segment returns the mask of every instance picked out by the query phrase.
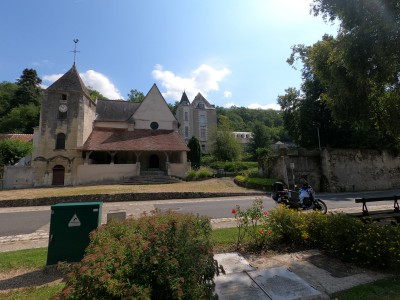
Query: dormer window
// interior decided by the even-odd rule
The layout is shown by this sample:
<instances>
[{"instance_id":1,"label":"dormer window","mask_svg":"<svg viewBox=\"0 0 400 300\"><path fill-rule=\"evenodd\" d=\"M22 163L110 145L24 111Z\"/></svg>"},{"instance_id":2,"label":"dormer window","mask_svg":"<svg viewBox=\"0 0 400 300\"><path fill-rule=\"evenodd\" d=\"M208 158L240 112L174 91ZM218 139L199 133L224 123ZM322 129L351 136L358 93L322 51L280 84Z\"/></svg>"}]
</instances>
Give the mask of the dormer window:
<instances>
[{"instance_id":1,"label":"dormer window","mask_svg":"<svg viewBox=\"0 0 400 300\"><path fill-rule=\"evenodd\" d=\"M203 109L205 108L205 106L203 102L199 102L198 104L198 108Z\"/></svg>"}]
</instances>

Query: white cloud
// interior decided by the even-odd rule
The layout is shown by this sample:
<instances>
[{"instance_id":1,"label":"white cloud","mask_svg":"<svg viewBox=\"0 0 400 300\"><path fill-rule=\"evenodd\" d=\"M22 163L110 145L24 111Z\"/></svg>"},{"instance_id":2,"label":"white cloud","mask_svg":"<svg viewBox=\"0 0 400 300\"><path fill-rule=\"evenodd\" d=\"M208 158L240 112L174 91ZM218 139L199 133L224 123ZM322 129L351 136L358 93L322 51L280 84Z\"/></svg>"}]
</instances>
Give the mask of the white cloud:
<instances>
[{"instance_id":1,"label":"white cloud","mask_svg":"<svg viewBox=\"0 0 400 300\"><path fill-rule=\"evenodd\" d=\"M248 108L253 109L264 109L262 110L270 109L279 110L281 109L280 105L276 104L273 104L261 105L257 103L253 103L249 105Z\"/></svg>"},{"instance_id":2,"label":"white cloud","mask_svg":"<svg viewBox=\"0 0 400 300\"><path fill-rule=\"evenodd\" d=\"M232 97L232 92L228 91L225 91L224 94L224 98L228 98Z\"/></svg>"},{"instance_id":3,"label":"white cloud","mask_svg":"<svg viewBox=\"0 0 400 300\"><path fill-rule=\"evenodd\" d=\"M63 74L54 74L50 75L44 75L42 79L42 81L48 82L50 86L50 84L51 84L60 78Z\"/></svg>"},{"instance_id":4,"label":"white cloud","mask_svg":"<svg viewBox=\"0 0 400 300\"><path fill-rule=\"evenodd\" d=\"M252 109L261 109L265 110L270 109L279 110L281 109L279 105L277 104L273 104L261 105L257 103L253 103L248 106L247 107L247 108ZM232 102L228 103L227 103L223 106L226 108L237 107L241 107L241 106L236 104Z\"/></svg>"},{"instance_id":5,"label":"white cloud","mask_svg":"<svg viewBox=\"0 0 400 300\"><path fill-rule=\"evenodd\" d=\"M93 70L89 70L83 73L80 73L81 78L86 86L98 91L103 95L109 99L123 99L118 89L105 75L100 73ZM51 85L55 81L60 78L64 74L54 74L50 75L46 75L41 79L45 82L48 82L47 86Z\"/></svg>"},{"instance_id":6,"label":"white cloud","mask_svg":"<svg viewBox=\"0 0 400 300\"><path fill-rule=\"evenodd\" d=\"M156 65L152 73L153 78L161 82L161 85L167 90L163 94L164 98L172 100L179 101L184 90L191 101L199 92L205 97L207 97L207 93L211 91L218 91L220 82L228 75L232 72L229 69L225 68L218 70L206 64L201 64L198 68L194 70L186 77L179 76L168 70L164 70L161 65Z\"/></svg>"},{"instance_id":7,"label":"white cloud","mask_svg":"<svg viewBox=\"0 0 400 300\"><path fill-rule=\"evenodd\" d=\"M80 73L80 75L82 79L86 86L98 91L103 95L109 99L123 99L117 87L104 75L93 70L89 70L84 73Z\"/></svg>"}]
</instances>

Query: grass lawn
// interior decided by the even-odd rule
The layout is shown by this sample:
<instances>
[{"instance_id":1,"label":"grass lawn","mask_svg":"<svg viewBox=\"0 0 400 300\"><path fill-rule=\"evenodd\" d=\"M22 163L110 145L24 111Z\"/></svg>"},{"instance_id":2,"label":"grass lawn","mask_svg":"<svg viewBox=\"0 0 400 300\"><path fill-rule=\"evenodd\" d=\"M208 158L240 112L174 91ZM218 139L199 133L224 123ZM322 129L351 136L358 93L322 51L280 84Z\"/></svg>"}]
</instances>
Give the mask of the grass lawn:
<instances>
[{"instance_id":1,"label":"grass lawn","mask_svg":"<svg viewBox=\"0 0 400 300\"><path fill-rule=\"evenodd\" d=\"M252 193L254 190L243 188L236 185L231 178L225 177L227 178L215 178L202 181L197 181L183 182L171 184L153 185L108 185L86 186L47 188L18 189L16 190L0 190L0 199L4 200L23 199L31 199L45 197L67 196L78 195L101 194L135 193L174 192L198 192L243 193Z\"/></svg>"}]
</instances>

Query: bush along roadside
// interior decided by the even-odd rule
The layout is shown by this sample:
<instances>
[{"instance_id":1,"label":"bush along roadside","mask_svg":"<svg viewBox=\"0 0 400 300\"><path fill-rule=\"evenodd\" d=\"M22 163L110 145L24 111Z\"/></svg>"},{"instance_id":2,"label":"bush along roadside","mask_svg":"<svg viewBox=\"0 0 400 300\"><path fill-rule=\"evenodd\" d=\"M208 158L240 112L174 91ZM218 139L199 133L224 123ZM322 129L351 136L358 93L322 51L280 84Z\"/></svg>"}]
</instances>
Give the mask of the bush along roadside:
<instances>
[{"instance_id":1,"label":"bush along roadside","mask_svg":"<svg viewBox=\"0 0 400 300\"><path fill-rule=\"evenodd\" d=\"M332 214L324 215L318 212L301 212L282 206L266 212L261 200L256 199L250 209L242 210L239 205L231 210L237 221L238 232L237 237L237 248L256 250L273 250L277 248L294 249L308 249L317 248L346 262L353 263L358 266L400 272L400 226L384 225L377 222L364 223L357 219L344 214Z\"/></svg>"},{"instance_id":2,"label":"bush along roadside","mask_svg":"<svg viewBox=\"0 0 400 300\"><path fill-rule=\"evenodd\" d=\"M235 175L234 181L236 185L247 188L252 189L267 191L272 191L272 184L279 180L269 178L253 177L248 177L240 175L236 176Z\"/></svg>"},{"instance_id":3,"label":"bush along roadside","mask_svg":"<svg viewBox=\"0 0 400 300\"><path fill-rule=\"evenodd\" d=\"M213 278L217 271L217 267L213 257L213 247L211 241L211 235L212 229L208 218L195 216L190 214L178 214L170 212L163 214L159 213L149 216L144 216L138 219L131 219L121 222L113 222L100 228L91 234L91 242L82 261L75 265L69 267L70 271L66 278L66 285L62 292L58 295L58 299L188 299L212 299L214 295L214 285Z\"/></svg>"}]
</instances>

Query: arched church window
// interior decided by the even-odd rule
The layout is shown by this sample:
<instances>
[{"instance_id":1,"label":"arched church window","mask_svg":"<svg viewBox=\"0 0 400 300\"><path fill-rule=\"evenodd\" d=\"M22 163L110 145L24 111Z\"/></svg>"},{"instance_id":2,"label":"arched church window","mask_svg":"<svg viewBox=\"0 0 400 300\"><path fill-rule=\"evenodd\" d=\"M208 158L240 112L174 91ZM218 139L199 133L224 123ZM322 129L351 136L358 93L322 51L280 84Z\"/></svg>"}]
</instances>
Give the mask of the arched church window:
<instances>
[{"instance_id":1,"label":"arched church window","mask_svg":"<svg viewBox=\"0 0 400 300\"><path fill-rule=\"evenodd\" d=\"M56 149L65 149L65 134L63 133L59 133L58 135L57 133L56 142Z\"/></svg>"}]
</instances>

